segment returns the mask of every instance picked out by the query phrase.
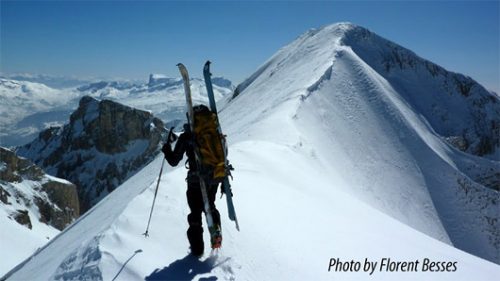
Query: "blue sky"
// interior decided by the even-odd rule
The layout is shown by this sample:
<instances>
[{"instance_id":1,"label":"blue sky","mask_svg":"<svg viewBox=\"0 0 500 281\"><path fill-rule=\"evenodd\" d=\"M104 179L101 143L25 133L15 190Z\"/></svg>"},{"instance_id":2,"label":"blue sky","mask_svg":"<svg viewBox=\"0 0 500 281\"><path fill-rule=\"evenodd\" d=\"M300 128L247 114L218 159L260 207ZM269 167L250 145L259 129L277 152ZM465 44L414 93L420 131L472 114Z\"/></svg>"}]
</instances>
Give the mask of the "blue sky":
<instances>
[{"instance_id":1,"label":"blue sky","mask_svg":"<svg viewBox=\"0 0 500 281\"><path fill-rule=\"evenodd\" d=\"M419 55L451 70L471 76L489 89L499 91L499 1L405 1L206 1L108 1L40 1L34 2L20 1L1 1L1 71L5 73L21 72L88 77L127 78L147 80L149 73L162 73L174 77L178 76L176 63L182 62L188 66L194 76L201 76L201 68L206 59L212 59L214 75L227 77L237 83L249 76L266 60L278 50L309 29L341 21L347 21L363 26L380 35L414 51Z\"/></svg>"}]
</instances>

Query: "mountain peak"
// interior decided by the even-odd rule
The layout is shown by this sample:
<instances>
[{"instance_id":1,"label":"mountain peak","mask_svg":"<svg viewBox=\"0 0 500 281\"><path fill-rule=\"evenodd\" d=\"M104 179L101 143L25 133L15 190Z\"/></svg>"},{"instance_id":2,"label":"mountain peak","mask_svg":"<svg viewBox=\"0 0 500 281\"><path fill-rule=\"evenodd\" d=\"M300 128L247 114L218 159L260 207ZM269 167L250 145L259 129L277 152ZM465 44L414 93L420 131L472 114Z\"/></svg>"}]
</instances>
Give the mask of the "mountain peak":
<instances>
[{"instance_id":1,"label":"mountain peak","mask_svg":"<svg viewBox=\"0 0 500 281\"><path fill-rule=\"evenodd\" d=\"M150 74L149 76L148 87L153 87L161 84L170 85L174 84L178 84L179 80L179 79L174 78L170 78L165 75L161 74Z\"/></svg>"},{"instance_id":2,"label":"mountain peak","mask_svg":"<svg viewBox=\"0 0 500 281\"><path fill-rule=\"evenodd\" d=\"M463 151L480 156L489 155L493 158L500 142L498 119L494 117L498 112L497 97L489 92L481 85L469 77L449 71L434 63L422 58L410 50L378 35L363 27L347 22L341 22L308 31L286 46L282 48L251 76L236 88L233 99L251 85L263 93L269 91L270 85L277 85L272 91L287 93L298 93L304 89L308 89L305 97L320 89L321 85L328 83L341 71L347 69L358 69L358 74L366 73L366 78L377 82L371 86L387 85L387 90L399 92L401 96L421 112L439 134L448 139L458 139L467 145L458 146L453 145ZM272 99L286 99L290 98L276 94ZM462 114L453 114L453 110L460 112L467 112L469 118ZM283 86L280 81L290 81ZM303 73L308 73L306 79ZM490 112L484 116L483 112Z\"/></svg>"},{"instance_id":3,"label":"mountain peak","mask_svg":"<svg viewBox=\"0 0 500 281\"><path fill-rule=\"evenodd\" d=\"M497 159L500 154L500 100L475 81L466 76L448 71L405 48L379 36L365 28L349 23L339 23L308 31L280 50L235 90L230 106L225 106L224 115L243 124L257 124L268 115L272 122L258 124L268 131L279 130L280 141L289 142L295 131L285 132L287 126L273 127L269 124L290 123L294 121L277 119L292 115L299 129L306 131L292 146L300 147L307 142L314 155L328 162L342 174L348 174L369 162L366 174L353 176L349 188L378 208L417 229L443 241L449 239L460 248L494 261L498 261L498 237L493 234L497 226L489 222L489 211L499 207L483 198L493 198L499 182L489 161ZM393 173L395 179L401 176L401 167L413 167L418 162L418 170L407 174L407 178L421 177L441 179L424 185L419 180L402 187L397 180L384 179L375 184L370 174ZM400 194L413 194L404 197L413 198L411 203L415 210L410 216L403 215L394 202L388 199L400 187ZM464 225L441 225L438 218L442 216L446 222L457 218L448 215L453 208L462 208L473 216L460 218ZM242 138L258 133L251 128L242 133L240 127L233 126L234 134L241 134ZM339 157L345 153L348 162L354 159L350 168L338 167ZM439 205L433 217L425 217L425 206ZM441 184L442 174L454 174L456 178L450 177L447 184ZM385 159L390 154L396 165L380 163L380 159ZM438 189L462 205L436 195ZM477 225L476 230L465 235L465 225ZM318 151L328 140L333 140L328 149ZM482 243L482 247L470 247L471 241ZM422 194L429 194L434 197L418 197ZM478 202L471 208L470 201ZM331 146L339 148L334 153ZM359 151L366 146L367 152ZM472 165L475 160L482 163ZM432 165L430 159L437 159ZM254 101L261 102L253 106Z\"/></svg>"},{"instance_id":4,"label":"mountain peak","mask_svg":"<svg viewBox=\"0 0 500 281\"><path fill-rule=\"evenodd\" d=\"M340 32L349 32L355 30L368 30L365 28L350 22L337 22L339 23L335 23L327 25L326 25L319 29L332 30L334 30Z\"/></svg>"},{"instance_id":5,"label":"mountain peak","mask_svg":"<svg viewBox=\"0 0 500 281\"><path fill-rule=\"evenodd\" d=\"M341 38L355 34L365 34L372 33L368 29L350 22L341 22L337 23L326 25L319 28L312 28L307 31L298 38L303 39L313 37L317 35L326 36L332 36L337 38Z\"/></svg>"},{"instance_id":6,"label":"mountain peak","mask_svg":"<svg viewBox=\"0 0 500 281\"><path fill-rule=\"evenodd\" d=\"M90 104L95 104L99 102L98 100L92 97L88 96L85 96L81 98L79 102L79 108L87 107Z\"/></svg>"}]
</instances>

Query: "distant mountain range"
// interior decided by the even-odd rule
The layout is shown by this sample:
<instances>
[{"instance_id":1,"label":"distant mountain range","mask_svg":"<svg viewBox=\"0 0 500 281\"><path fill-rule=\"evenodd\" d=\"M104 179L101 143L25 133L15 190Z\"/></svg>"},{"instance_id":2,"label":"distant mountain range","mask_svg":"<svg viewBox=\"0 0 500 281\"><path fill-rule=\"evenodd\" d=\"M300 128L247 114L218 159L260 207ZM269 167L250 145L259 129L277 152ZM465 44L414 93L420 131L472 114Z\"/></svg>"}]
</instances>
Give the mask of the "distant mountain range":
<instances>
[{"instance_id":1,"label":"distant mountain range","mask_svg":"<svg viewBox=\"0 0 500 281\"><path fill-rule=\"evenodd\" d=\"M7 146L16 146L24 144L34 139L40 131L55 126L60 126L67 122L69 116L78 106L79 100L84 96L90 96L100 99L116 100L121 103L141 109L150 111L160 118L166 121L168 126L176 126L181 120L185 120L184 110L185 106L185 100L180 78L167 78L161 75L152 75L147 83L138 83L123 81L101 81L81 84L68 88L53 88L39 82L47 80L13 76L24 80L19 80L0 78L0 116L1 120L0 127L0 145ZM235 88L229 80L222 78L214 78L214 89L217 99L232 93ZM194 102L201 103L206 102L204 80L194 78L191 82L193 86L193 94ZM31 83L27 80L40 81Z\"/></svg>"},{"instance_id":2,"label":"distant mountain range","mask_svg":"<svg viewBox=\"0 0 500 281\"><path fill-rule=\"evenodd\" d=\"M0 75L0 78L11 80L30 82L42 84L46 85L48 87L57 89L72 88L82 85L92 83L98 79L83 79L78 77L58 76L38 74L22 73L15 73L13 74L4 74Z\"/></svg>"}]
</instances>

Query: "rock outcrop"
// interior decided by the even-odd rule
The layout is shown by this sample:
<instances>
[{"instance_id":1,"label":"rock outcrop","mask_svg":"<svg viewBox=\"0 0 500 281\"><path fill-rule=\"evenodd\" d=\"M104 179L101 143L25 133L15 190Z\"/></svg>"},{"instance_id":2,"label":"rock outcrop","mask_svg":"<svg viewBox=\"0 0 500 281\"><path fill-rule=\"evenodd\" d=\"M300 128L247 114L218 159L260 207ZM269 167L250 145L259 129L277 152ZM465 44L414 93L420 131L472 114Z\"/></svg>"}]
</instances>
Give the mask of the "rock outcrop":
<instances>
[{"instance_id":1,"label":"rock outcrop","mask_svg":"<svg viewBox=\"0 0 500 281\"><path fill-rule=\"evenodd\" d=\"M80 100L79 107L71 114L69 123L62 127L52 128L42 131L37 139L26 145L18 148L18 154L27 157L45 169L49 174L69 180L77 185L81 211L86 211L112 191L146 164L157 154L164 129L162 121L156 118L149 112L135 109L109 100L100 101L91 97L85 96Z\"/></svg>"},{"instance_id":2,"label":"rock outcrop","mask_svg":"<svg viewBox=\"0 0 500 281\"><path fill-rule=\"evenodd\" d=\"M43 170L27 159L18 157L14 152L8 149L0 147L0 203L9 215L10 218L31 229L33 224L32 219L38 217L40 222L50 225L60 230L64 228L79 216L80 212L76 186L66 181L46 175Z\"/></svg>"}]
</instances>

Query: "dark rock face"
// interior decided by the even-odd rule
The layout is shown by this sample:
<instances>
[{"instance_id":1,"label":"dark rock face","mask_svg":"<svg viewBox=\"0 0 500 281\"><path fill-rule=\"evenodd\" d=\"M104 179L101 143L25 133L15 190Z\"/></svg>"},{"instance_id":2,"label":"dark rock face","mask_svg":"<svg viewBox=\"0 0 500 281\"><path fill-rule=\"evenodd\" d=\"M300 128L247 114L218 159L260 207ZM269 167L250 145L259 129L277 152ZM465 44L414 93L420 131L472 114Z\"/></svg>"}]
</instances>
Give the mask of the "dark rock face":
<instances>
[{"instance_id":1,"label":"dark rock face","mask_svg":"<svg viewBox=\"0 0 500 281\"><path fill-rule=\"evenodd\" d=\"M222 87L232 89L230 88L234 88L234 87L231 81L222 77L212 77L212 81L213 85L216 85Z\"/></svg>"},{"instance_id":2,"label":"dark rock face","mask_svg":"<svg viewBox=\"0 0 500 281\"><path fill-rule=\"evenodd\" d=\"M32 229L32 224L27 210L17 210L16 212L12 214L13 217L18 223L27 227L30 229Z\"/></svg>"},{"instance_id":3,"label":"dark rock face","mask_svg":"<svg viewBox=\"0 0 500 281\"><path fill-rule=\"evenodd\" d=\"M77 185L81 212L86 211L145 165L159 152L159 146L165 129L162 121L154 117L148 112L136 109L108 100L99 101L87 96L81 99L78 108L71 114L69 124L59 128L53 128L43 131L35 141L17 149L17 153L30 159L41 166L51 175L66 179Z\"/></svg>"},{"instance_id":4,"label":"dark rock face","mask_svg":"<svg viewBox=\"0 0 500 281\"><path fill-rule=\"evenodd\" d=\"M70 121L69 128L64 127L71 135L66 140L72 143L62 143L72 150L81 149L89 149L94 147L100 152L108 154L122 153L127 151L127 145L132 141L142 139L151 141L148 147L147 152L154 150L161 139L161 128L163 128L163 124L160 119L155 118L148 112L131 108L112 101L106 100L100 102L90 97L86 96L81 99L79 107L70 117ZM151 125L154 126L155 130L151 130Z\"/></svg>"},{"instance_id":5,"label":"dark rock face","mask_svg":"<svg viewBox=\"0 0 500 281\"><path fill-rule=\"evenodd\" d=\"M10 204L8 200L8 196L9 197L12 195L9 193L4 189L0 186L0 201L4 204Z\"/></svg>"},{"instance_id":6,"label":"dark rock face","mask_svg":"<svg viewBox=\"0 0 500 281\"><path fill-rule=\"evenodd\" d=\"M17 157L15 153L7 149L0 147L0 159L5 165L4 169L0 169L0 180L8 182L19 182L23 180L23 178L35 181L39 181L44 177L44 173L41 169L34 165L31 161Z\"/></svg>"},{"instance_id":7,"label":"dark rock face","mask_svg":"<svg viewBox=\"0 0 500 281\"><path fill-rule=\"evenodd\" d=\"M50 199L58 208L48 208L49 214L42 214L42 219L47 221L56 228L61 230L73 220L78 217L80 213L79 206L79 201L77 192L76 187L72 188L68 188L65 184L59 182L54 181L48 182L42 185L42 190L47 193L47 194Z\"/></svg>"},{"instance_id":8,"label":"dark rock face","mask_svg":"<svg viewBox=\"0 0 500 281\"><path fill-rule=\"evenodd\" d=\"M70 183L53 178L46 175L43 170L28 160L17 156L13 151L0 147L0 159L2 167L0 170L0 201L6 206L10 205L14 202L26 207L26 209L19 209L14 211L11 216L19 223L26 226L31 229L32 225L29 215L28 209L34 209L31 207L36 206L41 217L40 221L61 230L68 225L80 215L79 202L77 194L76 186ZM17 185L26 180L31 182L26 185L33 189L31 195Z\"/></svg>"}]
</instances>

